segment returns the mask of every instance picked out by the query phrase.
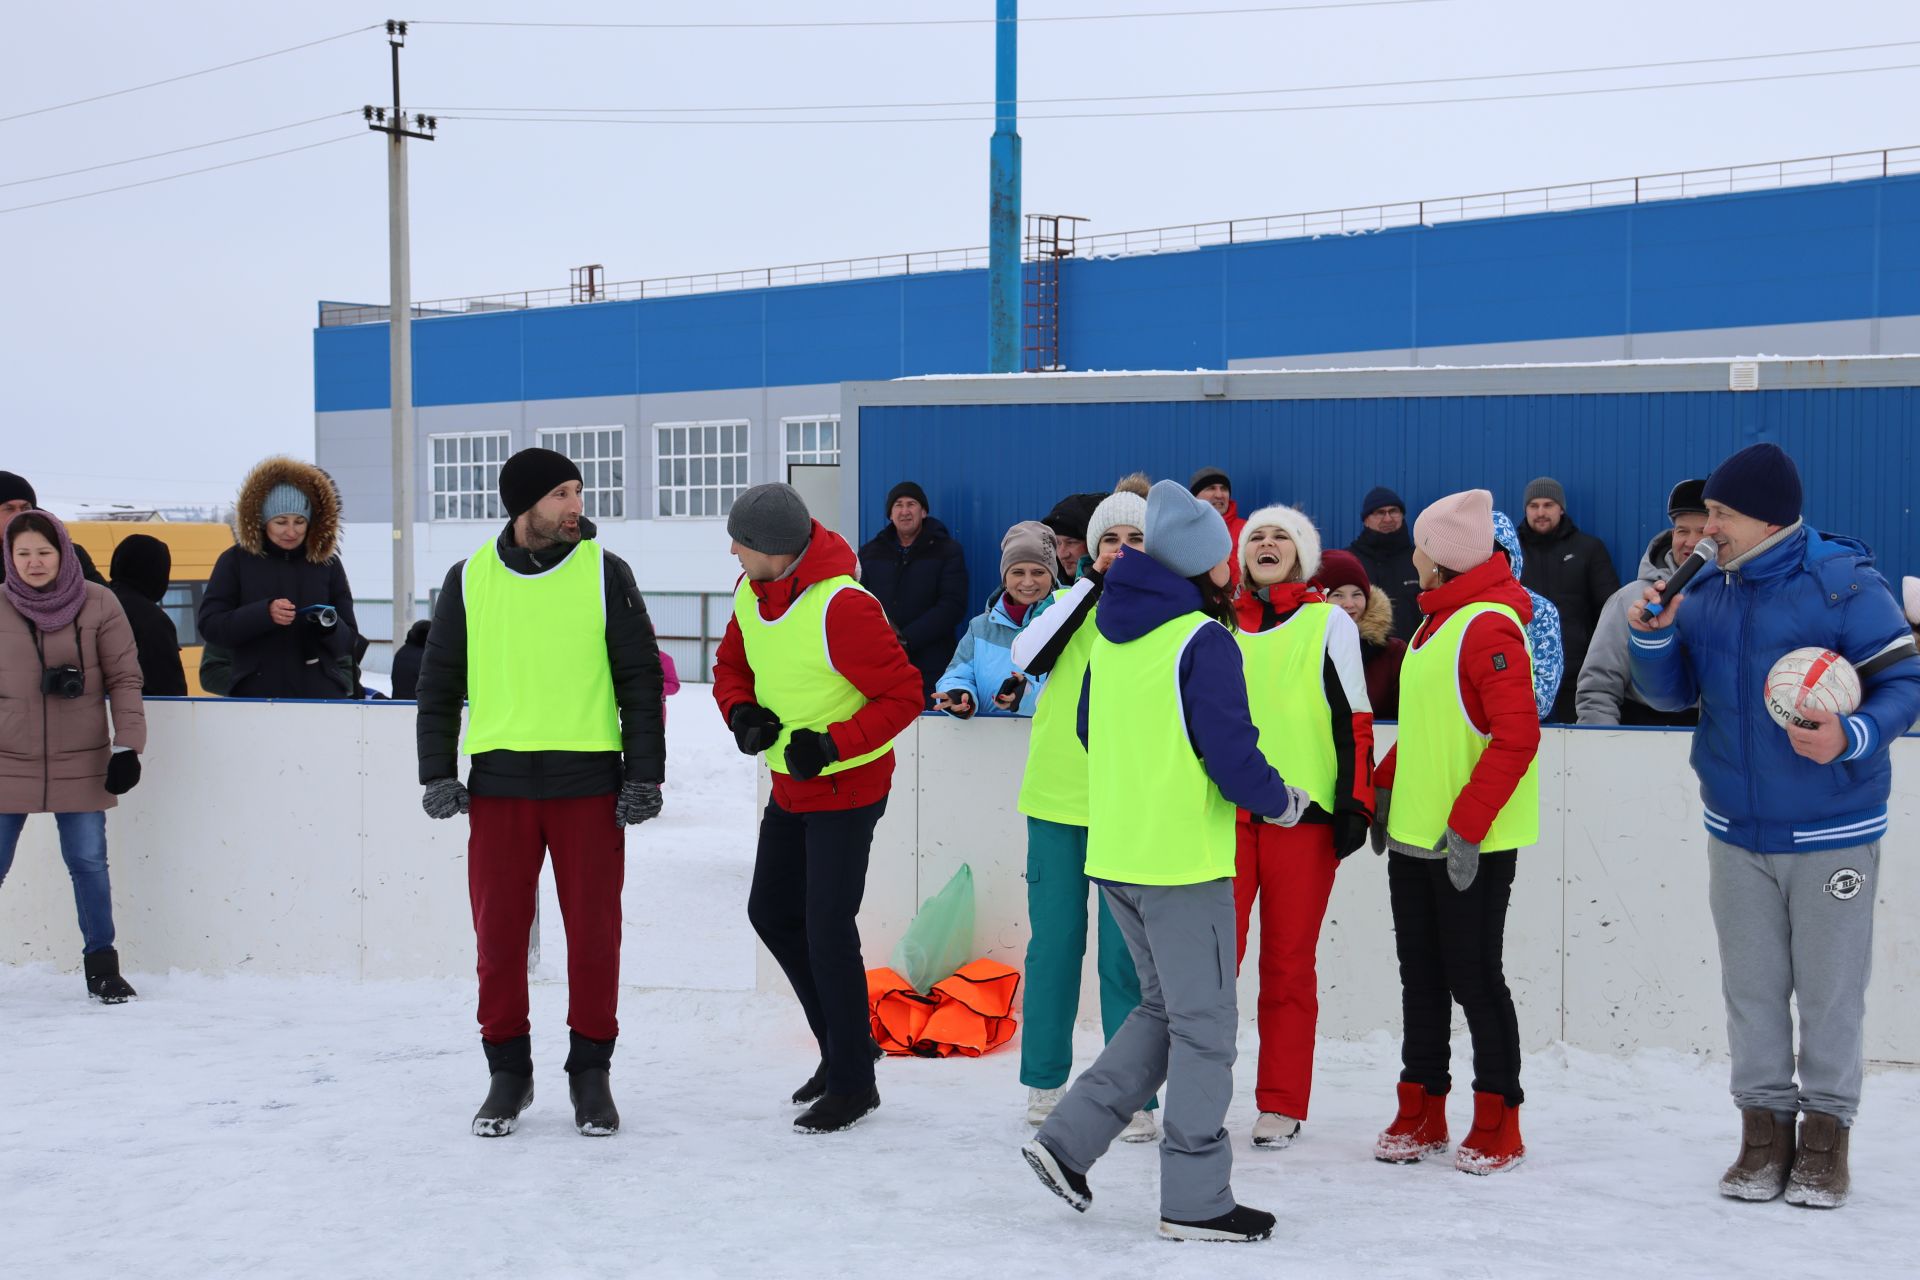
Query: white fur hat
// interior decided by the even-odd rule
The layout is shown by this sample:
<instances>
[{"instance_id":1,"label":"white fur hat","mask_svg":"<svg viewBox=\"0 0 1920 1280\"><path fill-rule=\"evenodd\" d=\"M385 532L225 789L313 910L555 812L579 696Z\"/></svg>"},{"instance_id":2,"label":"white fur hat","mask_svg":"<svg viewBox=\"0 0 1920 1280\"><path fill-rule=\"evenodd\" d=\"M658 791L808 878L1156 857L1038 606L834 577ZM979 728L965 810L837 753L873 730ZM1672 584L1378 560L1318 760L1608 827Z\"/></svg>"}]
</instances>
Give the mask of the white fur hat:
<instances>
[{"instance_id":1,"label":"white fur hat","mask_svg":"<svg viewBox=\"0 0 1920 1280\"><path fill-rule=\"evenodd\" d=\"M1273 526L1284 530L1296 547L1297 561L1290 580L1310 581L1319 571L1322 549L1320 535L1311 520L1297 509L1283 505L1273 505L1256 510L1247 518L1241 531L1237 550L1240 573L1243 581L1251 581L1247 565L1247 548L1250 535L1261 526Z\"/></svg>"},{"instance_id":2,"label":"white fur hat","mask_svg":"<svg viewBox=\"0 0 1920 1280\"><path fill-rule=\"evenodd\" d=\"M1905 615L1911 626L1920 628L1920 577L1908 576L1903 579L1903 600Z\"/></svg>"}]
</instances>

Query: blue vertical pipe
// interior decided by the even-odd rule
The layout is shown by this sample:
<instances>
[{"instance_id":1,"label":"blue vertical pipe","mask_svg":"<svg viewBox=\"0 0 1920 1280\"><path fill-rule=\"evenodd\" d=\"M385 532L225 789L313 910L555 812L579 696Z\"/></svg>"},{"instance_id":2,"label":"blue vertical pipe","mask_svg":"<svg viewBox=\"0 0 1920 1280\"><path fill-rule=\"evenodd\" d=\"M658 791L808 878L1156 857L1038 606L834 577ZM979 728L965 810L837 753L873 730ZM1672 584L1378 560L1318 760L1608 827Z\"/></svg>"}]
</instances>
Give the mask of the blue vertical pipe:
<instances>
[{"instance_id":1,"label":"blue vertical pipe","mask_svg":"<svg viewBox=\"0 0 1920 1280\"><path fill-rule=\"evenodd\" d=\"M1021 214L1021 142L1017 129L1017 0L997 0L996 29L996 126L990 144L989 372L1001 373L1022 371L1022 353L1020 232Z\"/></svg>"}]
</instances>

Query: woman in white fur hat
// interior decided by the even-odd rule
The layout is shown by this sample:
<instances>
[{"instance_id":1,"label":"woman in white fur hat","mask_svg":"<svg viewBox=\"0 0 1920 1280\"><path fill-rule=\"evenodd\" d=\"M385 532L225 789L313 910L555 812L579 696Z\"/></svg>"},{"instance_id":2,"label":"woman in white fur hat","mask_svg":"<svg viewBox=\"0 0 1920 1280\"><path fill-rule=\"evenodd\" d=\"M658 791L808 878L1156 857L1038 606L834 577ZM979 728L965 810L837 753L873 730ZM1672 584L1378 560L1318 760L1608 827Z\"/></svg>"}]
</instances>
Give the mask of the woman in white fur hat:
<instances>
[{"instance_id":1,"label":"woman in white fur hat","mask_svg":"<svg viewBox=\"0 0 1920 1280\"><path fill-rule=\"evenodd\" d=\"M1374 804L1372 773L1373 722L1358 631L1352 619L1310 583L1319 568L1322 542L1311 520L1292 507L1277 504L1252 513L1241 530L1237 554L1242 591L1235 601L1250 704L1262 751L1281 775L1313 796L1314 806L1296 827L1280 827L1239 812L1235 890L1238 956L1243 963L1254 902L1260 900L1257 1101L1253 1146L1270 1149L1288 1147L1308 1114L1318 1007L1315 956L1338 862L1365 842Z\"/></svg>"}]
</instances>

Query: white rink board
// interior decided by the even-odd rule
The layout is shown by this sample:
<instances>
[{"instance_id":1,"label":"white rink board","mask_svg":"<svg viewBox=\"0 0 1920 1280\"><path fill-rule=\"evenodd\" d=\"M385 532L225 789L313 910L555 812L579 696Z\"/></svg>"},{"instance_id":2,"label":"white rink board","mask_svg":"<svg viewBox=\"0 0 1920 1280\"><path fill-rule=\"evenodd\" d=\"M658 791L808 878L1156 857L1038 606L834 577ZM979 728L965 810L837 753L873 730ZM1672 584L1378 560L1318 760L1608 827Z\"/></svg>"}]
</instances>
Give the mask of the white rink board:
<instances>
[{"instance_id":1,"label":"white rink board","mask_svg":"<svg viewBox=\"0 0 1920 1280\"><path fill-rule=\"evenodd\" d=\"M465 887L465 823L431 823L419 810L412 707L402 704L260 704L212 700L149 702L152 742L142 783L108 819L116 918L130 970L322 974L361 978L466 977L472 973L473 947ZM1648 1046L1723 1051L1719 972L1705 895L1705 837L1684 732L1547 729L1542 743L1543 842L1523 852L1508 929L1508 967L1529 1049L1557 1040L1614 1053ZM978 893L977 952L1025 968L1025 820L1013 809L1030 722L924 717L898 741L895 786L870 859L862 932L869 964L883 964L917 906L963 862L972 864ZM1904 865L1920 836L1920 737L1896 743L1892 830L1884 842L1866 1047L1874 1060L1920 1062L1920 920ZM1383 862L1363 849L1342 865L1321 943L1321 1031L1342 1038L1398 1027L1398 987ZM50 819L30 819L0 900L0 962L79 966L71 893ZM1243 1016L1252 1020L1255 992L1251 967L1241 982ZM763 953L757 971L763 989L783 981ZM744 900L712 905L713 911L744 912Z\"/></svg>"}]
</instances>

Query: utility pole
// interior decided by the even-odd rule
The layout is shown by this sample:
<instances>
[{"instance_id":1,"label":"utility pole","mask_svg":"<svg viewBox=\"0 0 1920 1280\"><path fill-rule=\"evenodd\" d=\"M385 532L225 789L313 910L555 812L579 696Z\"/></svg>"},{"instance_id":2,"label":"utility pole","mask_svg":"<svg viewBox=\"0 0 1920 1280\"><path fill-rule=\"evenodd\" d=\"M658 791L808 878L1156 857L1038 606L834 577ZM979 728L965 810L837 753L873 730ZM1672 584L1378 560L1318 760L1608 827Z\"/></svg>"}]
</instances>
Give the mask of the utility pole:
<instances>
[{"instance_id":1,"label":"utility pole","mask_svg":"<svg viewBox=\"0 0 1920 1280\"><path fill-rule=\"evenodd\" d=\"M363 112L370 130L388 134L390 289L390 381L393 535L392 641L396 654L413 622L415 592L413 546L416 471L413 413L407 138L434 141L437 120L419 114L409 123L401 106L400 55L407 33L406 21L387 20L386 29L391 54L392 108L365 106Z\"/></svg>"},{"instance_id":2,"label":"utility pole","mask_svg":"<svg viewBox=\"0 0 1920 1280\"><path fill-rule=\"evenodd\" d=\"M996 123L990 146L989 367L991 373L1019 372L1023 366L1021 347L1021 142L1017 129L1017 51L1018 31L1017 0L997 0L995 77Z\"/></svg>"}]
</instances>

